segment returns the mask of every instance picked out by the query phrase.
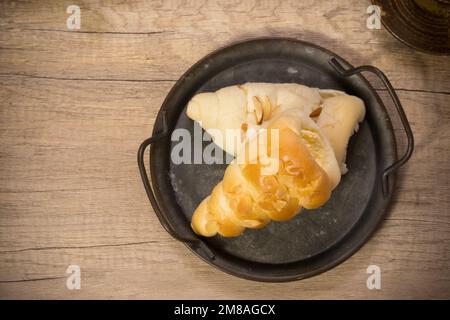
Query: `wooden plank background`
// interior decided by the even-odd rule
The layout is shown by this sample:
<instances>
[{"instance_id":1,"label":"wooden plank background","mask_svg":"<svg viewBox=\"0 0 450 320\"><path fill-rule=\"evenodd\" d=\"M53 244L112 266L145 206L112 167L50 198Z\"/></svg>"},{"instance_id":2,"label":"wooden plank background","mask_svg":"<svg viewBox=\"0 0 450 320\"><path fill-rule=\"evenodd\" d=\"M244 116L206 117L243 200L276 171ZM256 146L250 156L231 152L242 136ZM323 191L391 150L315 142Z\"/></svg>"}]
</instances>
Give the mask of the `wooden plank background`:
<instances>
[{"instance_id":1,"label":"wooden plank background","mask_svg":"<svg viewBox=\"0 0 450 320\"><path fill-rule=\"evenodd\" d=\"M450 214L449 210L450 102L450 57L428 55L411 50L394 39L385 29L371 30L366 28L368 1L286 1L276 0L254 1L235 0L229 1L106 1L1 1L0 6L0 298L120 298L234 298L308 298L450 298ZM344 57L354 65L371 64L381 68L390 78L405 108L416 139L416 150L410 162L400 172L398 186L390 211L382 225L369 242L349 260L322 275L302 281L280 284L267 284L238 279L211 268L170 237L159 224L148 202L140 180L136 163L136 151L140 142L149 136L158 109L171 87L186 69L207 53L229 43L259 36L289 36L317 43ZM82 275L81 290L67 290L65 269L71 264L80 264ZM69 31L66 27L66 6L77 3L81 9L81 31ZM368 290L366 268L371 264L380 265L382 272L382 290ZM399 122L394 121L401 151L405 145ZM392 111L387 94L376 81L375 86Z\"/></svg>"}]
</instances>

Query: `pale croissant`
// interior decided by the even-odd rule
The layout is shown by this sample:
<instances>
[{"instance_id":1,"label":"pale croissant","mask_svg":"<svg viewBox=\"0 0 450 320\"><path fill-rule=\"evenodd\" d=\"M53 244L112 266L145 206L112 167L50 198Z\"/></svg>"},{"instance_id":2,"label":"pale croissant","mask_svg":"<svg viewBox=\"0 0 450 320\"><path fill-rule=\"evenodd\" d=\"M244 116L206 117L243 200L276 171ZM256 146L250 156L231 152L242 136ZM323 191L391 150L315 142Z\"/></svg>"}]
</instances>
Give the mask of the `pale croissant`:
<instances>
[{"instance_id":1,"label":"pale croissant","mask_svg":"<svg viewBox=\"0 0 450 320\"><path fill-rule=\"evenodd\" d=\"M321 109L320 115L315 119L322 132L330 143L334 151L338 163L341 169L342 175L347 172L345 161L348 143L350 138L354 132L358 131L359 123L365 118L365 107L363 101L357 97L349 95L339 95L324 100L320 107Z\"/></svg>"},{"instance_id":2,"label":"pale croissant","mask_svg":"<svg viewBox=\"0 0 450 320\"><path fill-rule=\"evenodd\" d=\"M244 142L251 137L252 129L258 129L265 126L267 122L290 109L296 109L312 116L317 123L334 150L339 168L332 166L324 168L335 186L340 182L340 174L346 173L345 158L347 146L350 137L358 128L358 123L362 121L365 115L365 108L362 100L354 96L348 95L343 91L312 88L297 84L245 83L245 84L226 87L215 92L201 93L194 96L187 105L187 115L192 119L199 122L204 129L211 135L214 142L225 151L236 156L241 149L238 144L226 140L225 130L233 129L241 134L240 141Z\"/></svg>"},{"instance_id":3,"label":"pale croissant","mask_svg":"<svg viewBox=\"0 0 450 320\"><path fill-rule=\"evenodd\" d=\"M216 144L231 155L236 156L240 147L235 144L227 144L223 141L216 139L218 134L225 136L225 131L233 129L238 131L242 129L243 139L251 137L247 134L253 129L257 129L263 122L276 117L287 109L294 108L301 108L301 110L308 114L320 103L321 97L316 89L297 84L250 83L226 87L214 92L201 93L194 96L187 105L187 115L192 119L201 123L202 128L211 135Z\"/></svg>"},{"instance_id":4,"label":"pale croissant","mask_svg":"<svg viewBox=\"0 0 450 320\"><path fill-rule=\"evenodd\" d=\"M198 234L209 237L218 233L227 237L240 235L245 228L260 228L265 226L270 220L283 221L290 219L300 212L302 207L309 209L320 207L329 199L334 184L316 159L320 158L322 163L333 163L337 166L333 151L315 123L300 110L291 110L284 113L270 123L267 128L267 156L278 164L278 170L272 174L265 174L262 170L266 165L258 155L256 163L251 163L252 157L244 157L244 163L238 163L237 158L227 167L223 179L213 190L210 196L203 200L194 213L192 220L192 228ZM277 130L278 138L276 142L270 139L272 130ZM272 143L278 143L276 158L272 148ZM260 136L255 136L246 143L247 146ZM249 151L245 148L241 154Z\"/></svg>"}]
</instances>

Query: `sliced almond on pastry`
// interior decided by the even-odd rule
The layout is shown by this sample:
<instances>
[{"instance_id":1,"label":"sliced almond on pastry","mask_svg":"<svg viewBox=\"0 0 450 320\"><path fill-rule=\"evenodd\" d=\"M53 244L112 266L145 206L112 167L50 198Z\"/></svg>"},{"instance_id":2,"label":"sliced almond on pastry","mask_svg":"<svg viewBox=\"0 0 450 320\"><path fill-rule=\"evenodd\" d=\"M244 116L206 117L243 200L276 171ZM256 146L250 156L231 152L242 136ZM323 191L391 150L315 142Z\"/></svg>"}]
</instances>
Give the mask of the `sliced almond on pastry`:
<instances>
[{"instance_id":1,"label":"sliced almond on pastry","mask_svg":"<svg viewBox=\"0 0 450 320\"><path fill-rule=\"evenodd\" d=\"M263 119L263 108L261 100L256 96L253 96L254 112L256 118L256 122L259 126L262 123Z\"/></svg>"},{"instance_id":2,"label":"sliced almond on pastry","mask_svg":"<svg viewBox=\"0 0 450 320\"><path fill-rule=\"evenodd\" d=\"M309 116L309 117L314 118L320 116L322 109L322 107L318 107L318 108L311 112Z\"/></svg>"}]
</instances>

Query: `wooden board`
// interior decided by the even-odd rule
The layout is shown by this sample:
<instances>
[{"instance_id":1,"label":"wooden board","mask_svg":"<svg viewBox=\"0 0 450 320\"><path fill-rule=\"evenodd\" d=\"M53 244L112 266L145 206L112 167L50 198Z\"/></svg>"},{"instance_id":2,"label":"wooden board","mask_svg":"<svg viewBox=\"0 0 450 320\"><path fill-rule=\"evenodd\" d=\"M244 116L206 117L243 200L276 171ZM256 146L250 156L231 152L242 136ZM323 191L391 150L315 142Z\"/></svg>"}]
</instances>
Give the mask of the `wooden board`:
<instances>
[{"instance_id":1,"label":"wooden board","mask_svg":"<svg viewBox=\"0 0 450 320\"><path fill-rule=\"evenodd\" d=\"M67 6L73 3L64 1L0 2L0 298L268 298L450 298L450 185L450 128L450 58L419 53L402 45L384 30L369 30L365 27L369 2L361 1L278 1L79 1L82 14L80 32L67 31L65 23ZM314 42L338 53L355 65L372 64L384 70L395 86L411 123L416 140L416 150L408 165L400 171L398 189L388 215L372 239L348 261L323 275L299 282L280 284L265 284L238 279L211 268L170 237L159 224L147 199L140 180L136 163L136 152L140 142L150 135L154 119L163 100L178 77L193 63L212 50L229 43L256 36L289 36ZM82 275L82 290L67 290L65 269L71 264L80 264ZM382 272L382 290L368 290L366 269L370 264L380 265ZM401 153L404 148L404 139L398 120L393 116ZM375 82L391 113L395 114L385 91ZM184 290L173 290L182 284Z\"/></svg>"}]
</instances>

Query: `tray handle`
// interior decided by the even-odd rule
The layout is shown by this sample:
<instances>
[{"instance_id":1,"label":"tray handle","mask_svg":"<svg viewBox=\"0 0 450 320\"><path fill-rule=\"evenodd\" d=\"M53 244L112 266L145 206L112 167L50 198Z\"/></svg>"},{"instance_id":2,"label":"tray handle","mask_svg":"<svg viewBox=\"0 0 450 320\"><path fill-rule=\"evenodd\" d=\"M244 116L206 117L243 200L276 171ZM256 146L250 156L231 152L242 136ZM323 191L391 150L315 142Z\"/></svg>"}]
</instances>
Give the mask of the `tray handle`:
<instances>
[{"instance_id":1,"label":"tray handle","mask_svg":"<svg viewBox=\"0 0 450 320\"><path fill-rule=\"evenodd\" d=\"M407 162L411 156L414 148L414 140L411 128L399 99L394 89L385 74L379 69L373 66L365 65L356 68L344 69L343 67L336 58L332 58L329 62L334 69L340 74L346 77L354 75L363 72L370 72L377 76L382 81L393 101L402 123L407 139L408 144L404 155L399 159L383 171L382 178L382 190L385 195L389 193L389 186L388 179L390 174L394 172Z\"/></svg>"},{"instance_id":2,"label":"tray handle","mask_svg":"<svg viewBox=\"0 0 450 320\"><path fill-rule=\"evenodd\" d=\"M173 226L170 222L162 212L155 197L151 183L150 183L144 163L144 156L146 148L153 143L159 141L168 135L169 131L167 125L166 115L164 111L162 115L162 120L163 130L142 142L138 150L137 159L139 169L142 181L144 185L145 190L153 208L158 219L165 230L175 239L181 242L201 242L200 238L182 236Z\"/></svg>"}]
</instances>

